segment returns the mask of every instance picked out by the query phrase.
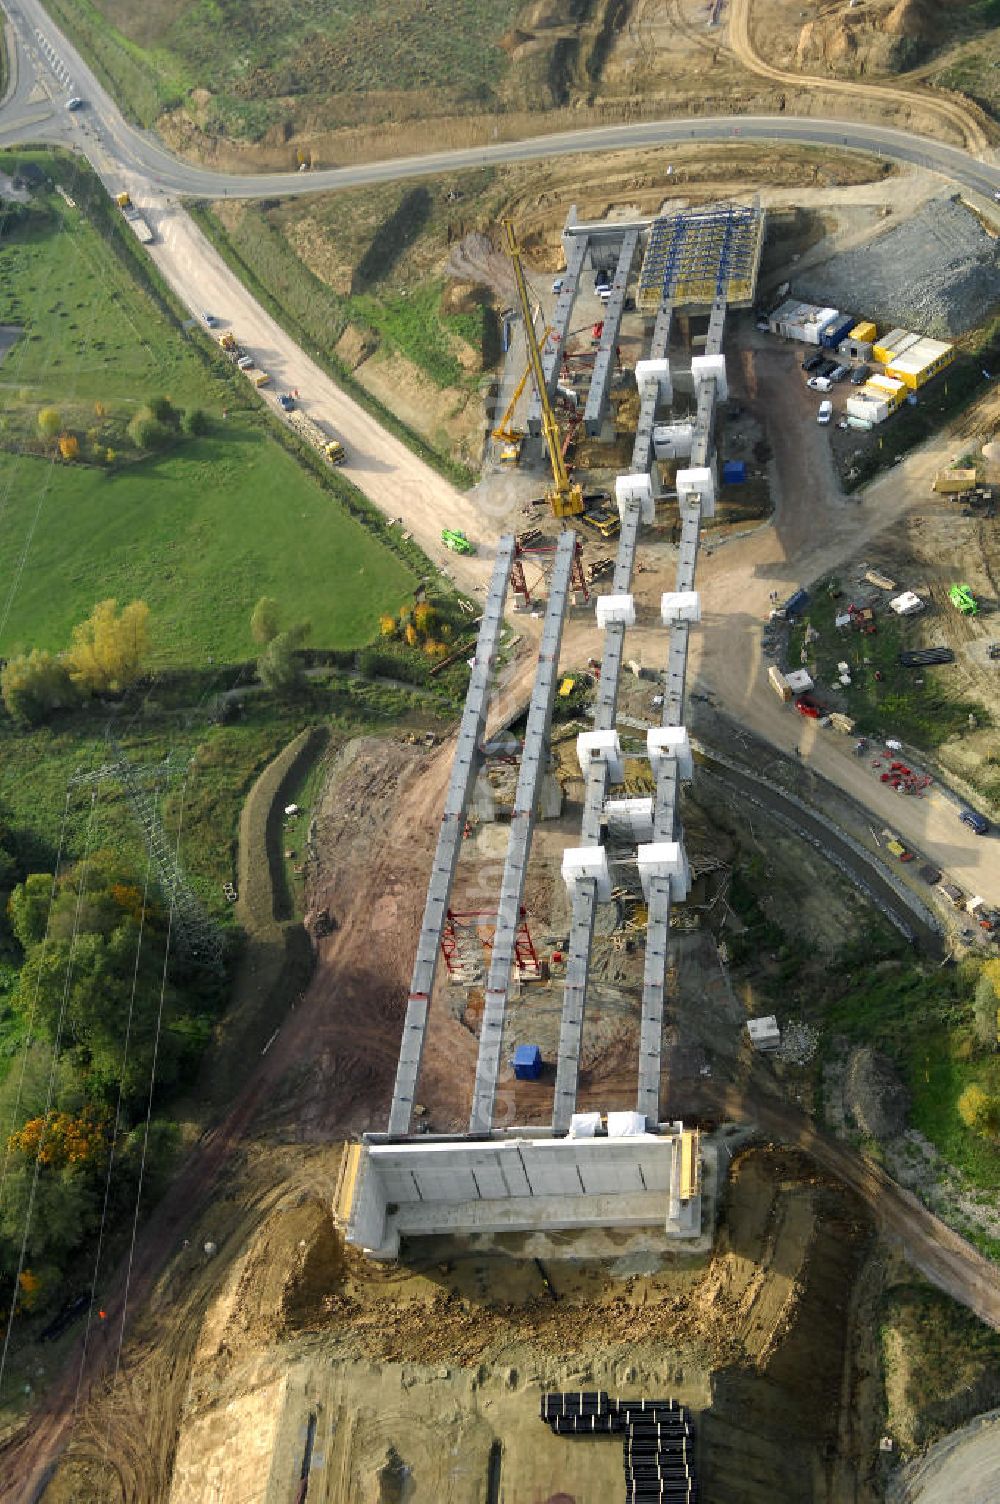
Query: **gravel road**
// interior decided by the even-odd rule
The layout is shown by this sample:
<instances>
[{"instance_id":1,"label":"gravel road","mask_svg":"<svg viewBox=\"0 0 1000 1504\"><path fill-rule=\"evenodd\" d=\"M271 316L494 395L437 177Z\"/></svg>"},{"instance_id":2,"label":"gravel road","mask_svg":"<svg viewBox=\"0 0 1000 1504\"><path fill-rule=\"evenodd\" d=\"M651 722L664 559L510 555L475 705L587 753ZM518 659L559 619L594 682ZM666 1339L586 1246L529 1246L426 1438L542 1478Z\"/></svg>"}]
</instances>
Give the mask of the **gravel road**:
<instances>
[{"instance_id":1,"label":"gravel road","mask_svg":"<svg viewBox=\"0 0 1000 1504\"><path fill-rule=\"evenodd\" d=\"M904 1468L891 1482L887 1494L887 1504L991 1504L1000 1497L1000 1411L992 1411L953 1433L938 1443L922 1458Z\"/></svg>"}]
</instances>

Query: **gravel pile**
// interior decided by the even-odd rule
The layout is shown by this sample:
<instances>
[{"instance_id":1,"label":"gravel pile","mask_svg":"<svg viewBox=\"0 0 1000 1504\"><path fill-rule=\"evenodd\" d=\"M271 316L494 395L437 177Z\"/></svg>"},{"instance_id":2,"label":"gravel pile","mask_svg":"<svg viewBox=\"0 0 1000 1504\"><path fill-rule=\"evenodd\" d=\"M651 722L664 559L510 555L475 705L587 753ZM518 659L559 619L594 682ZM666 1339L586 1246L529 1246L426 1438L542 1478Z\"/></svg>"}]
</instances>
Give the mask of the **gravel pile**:
<instances>
[{"instance_id":1,"label":"gravel pile","mask_svg":"<svg viewBox=\"0 0 1000 1504\"><path fill-rule=\"evenodd\" d=\"M852 1051L846 1074L845 1087L845 1103L861 1131L873 1139L888 1140L901 1133L905 1126L908 1101L904 1086L892 1062L884 1055L868 1047L858 1047Z\"/></svg>"},{"instance_id":2,"label":"gravel pile","mask_svg":"<svg viewBox=\"0 0 1000 1504\"><path fill-rule=\"evenodd\" d=\"M889 323L942 339L958 335L985 321L993 305L1000 301L1000 260L997 241L988 235L976 216L956 200L930 202L908 221L897 225L863 247L836 255L810 268L792 282L792 294L806 301L835 306L861 318L872 318L881 327Z\"/></svg>"},{"instance_id":3,"label":"gravel pile","mask_svg":"<svg viewBox=\"0 0 1000 1504\"><path fill-rule=\"evenodd\" d=\"M776 1053L779 1059L785 1063L802 1066L808 1064L815 1055L819 1041L817 1032L801 1020L790 1020L781 1031L781 1041Z\"/></svg>"}]
</instances>

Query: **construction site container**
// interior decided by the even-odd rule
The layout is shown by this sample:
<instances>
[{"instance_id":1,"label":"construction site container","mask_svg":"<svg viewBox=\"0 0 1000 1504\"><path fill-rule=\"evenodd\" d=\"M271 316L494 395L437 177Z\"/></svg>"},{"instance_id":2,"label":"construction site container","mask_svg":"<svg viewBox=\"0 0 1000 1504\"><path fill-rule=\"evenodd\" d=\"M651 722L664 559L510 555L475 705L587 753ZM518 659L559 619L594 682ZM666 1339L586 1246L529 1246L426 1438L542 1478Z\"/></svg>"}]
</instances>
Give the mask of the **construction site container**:
<instances>
[{"instance_id":1,"label":"construction site container","mask_svg":"<svg viewBox=\"0 0 1000 1504\"><path fill-rule=\"evenodd\" d=\"M540 1078L542 1071L542 1055L539 1045L521 1045L516 1047L513 1059L513 1067L515 1078L522 1080L536 1080Z\"/></svg>"},{"instance_id":2,"label":"construction site container","mask_svg":"<svg viewBox=\"0 0 1000 1504\"><path fill-rule=\"evenodd\" d=\"M879 362L884 364L891 360L898 347L910 336L910 331L900 328L894 328L873 343L873 356Z\"/></svg>"},{"instance_id":3,"label":"construction site container","mask_svg":"<svg viewBox=\"0 0 1000 1504\"><path fill-rule=\"evenodd\" d=\"M793 698L793 692L784 674L773 664L769 669L768 674L769 682L782 701L787 703Z\"/></svg>"},{"instance_id":4,"label":"construction site container","mask_svg":"<svg viewBox=\"0 0 1000 1504\"><path fill-rule=\"evenodd\" d=\"M869 396L857 395L848 398L845 407L849 426L853 426L852 419L871 427L883 421L889 416L890 407L885 395L881 393L877 398L874 394Z\"/></svg>"},{"instance_id":5,"label":"construction site container","mask_svg":"<svg viewBox=\"0 0 1000 1504\"><path fill-rule=\"evenodd\" d=\"M747 476L747 468L744 461L730 460L723 463L722 482L728 484L741 484L746 482Z\"/></svg>"},{"instance_id":6,"label":"construction site container","mask_svg":"<svg viewBox=\"0 0 1000 1504\"><path fill-rule=\"evenodd\" d=\"M877 331L875 323L871 321L861 321L853 326L849 333L849 338L861 342L874 343Z\"/></svg>"},{"instance_id":7,"label":"construction site container","mask_svg":"<svg viewBox=\"0 0 1000 1504\"><path fill-rule=\"evenodd\" d=\"M768 321L770 330L786 338L818 346L824 331L838 316L838 309L824 308L790 299L780 305L770 316Z\"/></svg>"},{"instance_id":8,"label":"construction site container","mask_svg":"<svg viewBox=\"0 0 1000 1504\"><path fill-rule=\"evenodd\" d=\"M833 350L848 333L853 323L853 316L840 314L828 323L821 335L821 345Z\"/></svg>"},{"instance_id":9,"label":"construction site container","mask_svg":"<svg viewBox=\"0 0 1000 1504\"><path fill-rule=\"evenodd\" d=\"M788 685L795 695L807 693L814 688L814 682L808 672L803 668L786 673L785 677Z\"/></svg>"},{"instance_id":10,"label":"construction site container","mask_svg":"<svg viewBox=\"0 0 1000 1504\"><path fill-rule=\"evenodd\" d=\"M907 389L903 383L897 378L886 375L879 374L871 377L862 390L862 394L872 395L877 394L883 400L888 400L891 411L895 411L905 398Z\"/></svg>"},{"instance_id":11,"label":"construction site container","mask_svg":"<svg viewBox=\"0 0 1000 1504\"><path fill-rule=\"evenodd\" d=\"M903 351L896 353L891 361L886 364L886 374L899 379L909 390L914 391L923 385L953 360L955 355L954 347L948 343L927 338L917 340Z\"/></svg>"},{"instance_id":12,"label":"construction site container","mask_svg":"<svg viewBox=\"0 0 1000 1504\"><path fill-rule=\"evenodd\" d=\"M863 361L869 361L872 357L872 346L870 341L857 341L850 335L837 346L837 352L840 356L854 360Z\"/></svg>"},{"instance_id":13,"label":"construction site container","mask_svg":"<svg viewBox=\"0 0 1000 1504\"><path fill-rule=\"evenodd\" d=\"M936 476L931 489L937 494L950 495L959 494L973 488L976 482L976 470L971 468L952 468L939 471Z\"/></svg>"}]
</instances>

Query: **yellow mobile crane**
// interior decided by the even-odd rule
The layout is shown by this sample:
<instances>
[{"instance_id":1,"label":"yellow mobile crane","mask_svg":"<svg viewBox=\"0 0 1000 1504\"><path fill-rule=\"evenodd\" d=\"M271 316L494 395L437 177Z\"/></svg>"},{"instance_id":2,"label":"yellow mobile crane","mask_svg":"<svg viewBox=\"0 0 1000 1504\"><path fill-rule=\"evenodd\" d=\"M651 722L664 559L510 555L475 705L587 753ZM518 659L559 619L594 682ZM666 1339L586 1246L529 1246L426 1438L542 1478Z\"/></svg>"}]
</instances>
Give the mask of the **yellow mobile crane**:
<instances>
[{"instance_id":1,"label":"yellow mobile crane","mask_svg":"<svg viewBox=\"0 0 1000 1504\"><path fill-rule=\"evenodd\" d=\"M523 433L511 426L515 410L531 374L530 360L516 385L505 413L492 433L493 439L502 445L500 453L500 462L502 466L512 466L518 462ZM543 347L551 332L551 327L547 327L541 343Z\"/></svg>"},{"instance_id":2,"label":"yellow mobile crane","mask_svg":"<svg viewBox=\"0 0 1000 1504\"><path fill-rule=\"evenodd\" d=\"M555 517L579 516L585 510L581 485L571 481L563 457L560 432L551 404L545 382L541 355L534 329L531 307L513 222L505 218L502 223L513 268L525 331L531 369L540 401L542 416L542 432L545 440L554 482L546 498Z\"/></svg>"}]
</instances>

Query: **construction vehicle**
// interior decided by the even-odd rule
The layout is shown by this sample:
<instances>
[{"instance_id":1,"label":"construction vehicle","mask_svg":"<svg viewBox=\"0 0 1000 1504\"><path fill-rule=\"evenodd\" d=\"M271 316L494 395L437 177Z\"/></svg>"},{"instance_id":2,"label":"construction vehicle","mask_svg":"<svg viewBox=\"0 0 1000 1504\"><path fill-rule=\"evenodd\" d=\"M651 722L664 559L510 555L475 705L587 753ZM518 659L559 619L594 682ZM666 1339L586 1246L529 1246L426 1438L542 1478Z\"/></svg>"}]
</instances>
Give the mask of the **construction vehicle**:
<instances>
[{"instance_id":1,"label":"construction vehicle","mask_svg":"<svg viewBox=\"0 0 1000 1504\"><path fill-rule=\"evenodd\" d=\"M618 536L620 532L620 519L616 511L604 505L596 505L584 511L580 518L580 523L598 534L605 539L611 539Z\"/></svg>"},{"instance_id":2,"label":"construction vehicle","mask_svg":"<svg viewBox=\"0 0 1000 1504\"><path fill-rule=\"evenodd\" d=\"M322 455L331 464L336 465L344 463L347 457L343 444L339 440L330 438L315 422L298 408L287 413L289 423L309 445Z\"/></svg>"},{"instance_id":3,"label":"construction vehicle","mask_svg":"<svg viewBox=\"0 0 1000 1504\"><path fill-rule=\"evenodd\" d=\"M116 197L116 202L124 217L141 243L148 244L155 242L155 235L141 214L132 203L130 196L127 192L121 192Z\"/></svg>"},{"instance_id":4,"label":"construction vehicle","mask_svg":"<svg viewBox=\"0 0 1000 1504\"><path fill-rule=\"evenodd\" d=\"M535 332L529 296L513 222L507 218L502 221L515 278L532 372L541 407L542 429L552 472L552 486L546 498L555 517L579 516L584 510L582 487L570 479L563 455L559 429L546 384L540 349Z\"/></svg>"},{"instance_id":5,"label":"construction vehicle","mask_svg":"<svg viewBox=\"0 0 1000 1504\"><path fill-rule=\"evenodd\" d=\"M513 416L531 374L530 359L515 387L509 403L497 426L492 433L493 439L502 445L498 462L505 468L515 467L519 460L522 441L524 436L522 432L512 427ZM542 340L543 347L551 333L551 327L547 327Z\"/></svg>"},{"instance_id":6,"label":"construction vehicle","mask_svg":"<svg viewBox=\"0 0 1000 1504\"><path fill-rule=\"evenodd\" d=\"M970 587L966 584L955 583L949 588L949 599L959 612L966 616L974 616L978 614L979 605Z\"/></svg>"},{"instance_id":7,"label":"construction vehicle","mask_svg":"<svg viewBox=\"0 0 1000 1504\"><path fill-rule=\"evenodd\" d=\"M252 382L254 386L258 389L270 384L271 378L269 374L261 370L250 368L244 372Z\"/></svg>"},{"instance_id":8,"label":"construction vehicle","mask_svg":"<svg viewBox=\"0 0 1000 1504\"><path fill-rule=\"evenodd\" d=\"M442 541L448 549L462 555L470 555L474 553L474 548L463 531L457 529L443 528L441 535Z\"/></svg>"}]
</instances>

